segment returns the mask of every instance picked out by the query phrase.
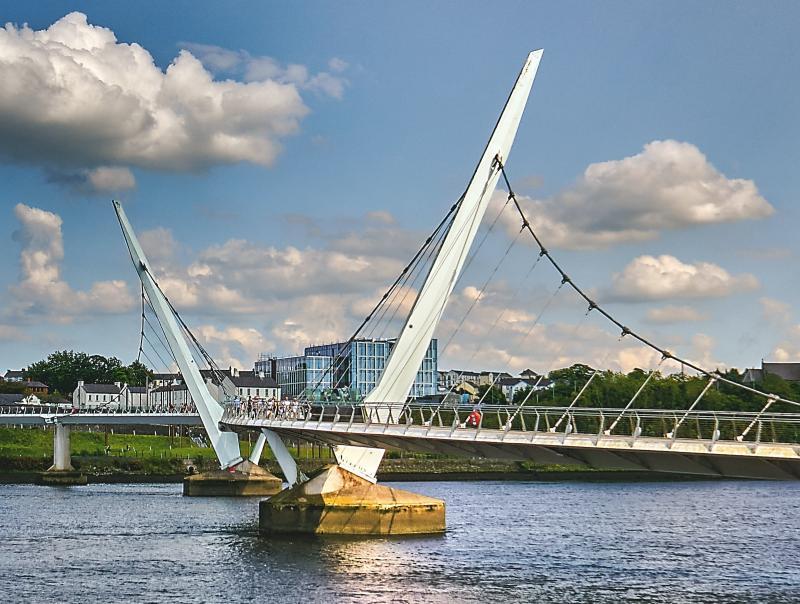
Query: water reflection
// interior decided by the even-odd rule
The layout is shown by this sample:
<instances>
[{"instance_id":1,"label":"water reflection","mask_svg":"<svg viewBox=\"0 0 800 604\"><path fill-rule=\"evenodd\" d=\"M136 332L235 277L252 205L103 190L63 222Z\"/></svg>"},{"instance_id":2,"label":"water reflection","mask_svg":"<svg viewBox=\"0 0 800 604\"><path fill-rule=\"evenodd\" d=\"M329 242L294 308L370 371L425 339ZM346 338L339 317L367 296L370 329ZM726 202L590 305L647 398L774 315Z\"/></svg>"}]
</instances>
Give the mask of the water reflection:
<instances>
[{"instance_id":1,"label":"water reflection","mask_svg":"<svg viewBox=\"0 0 800 604\"><path fill-rule=\"evenodd\" d=\"M260 537L257 530L257 500L182 498L179 485L95 485L71 490L17 485L0 487L4 513L0 517L0 592L13 598L72 601L90 599L180 602L230 600L373 602L534 601L559 602L716 602L747 601L796 602L800 587L800 485L792 482L707 482L614 484L478 483L424 483L399 485L447 501L448 532L444 536L371 539L324 537Z\"/></svg>"}]
</instances>

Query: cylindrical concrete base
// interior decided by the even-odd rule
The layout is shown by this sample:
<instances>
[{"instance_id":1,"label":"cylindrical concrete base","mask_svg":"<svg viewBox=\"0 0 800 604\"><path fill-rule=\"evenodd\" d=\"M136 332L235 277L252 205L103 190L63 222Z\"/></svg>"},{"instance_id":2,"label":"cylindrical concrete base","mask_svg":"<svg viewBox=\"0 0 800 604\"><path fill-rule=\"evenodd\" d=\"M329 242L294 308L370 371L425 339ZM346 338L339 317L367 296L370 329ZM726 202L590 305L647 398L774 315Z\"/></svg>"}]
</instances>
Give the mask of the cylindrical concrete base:
<instances>
[{"instance_id":1,"label":"cylindrical concrete base","mask_svg":"<svg viewBox=\"0 0 800 604\"><path fill-rule=\"evenodd\" d=\"M70 472L74 470L71 464L70 443L70 426L57 423L54 428L54 460L53 465L48 469L52 471Z\"/></svg>"},{"instance_id":2,"label":"cylindrical concrete base","mask_svg":"<svg viewBox=\"0 0 800 604\"><path fill-rule=\"evenodd\" d=\"M259 514L259 529L265 533L300 533L354 535L397 535L441 533L445 531L445 506L444 501L417 494L371 483L333 464L305 483L294 487L260 503Z\"/></svg>"}]
</instances>

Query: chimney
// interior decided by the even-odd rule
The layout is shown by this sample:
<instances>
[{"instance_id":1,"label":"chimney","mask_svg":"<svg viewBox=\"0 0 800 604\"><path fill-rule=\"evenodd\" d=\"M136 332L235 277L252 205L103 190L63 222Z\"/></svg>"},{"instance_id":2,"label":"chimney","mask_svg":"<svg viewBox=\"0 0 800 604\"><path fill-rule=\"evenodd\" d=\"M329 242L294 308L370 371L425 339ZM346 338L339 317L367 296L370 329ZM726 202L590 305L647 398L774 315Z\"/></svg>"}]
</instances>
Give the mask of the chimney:
<instances>
[{"instance_id":1,"label":"chimney","mask_svg":"<svg viewBox=\"0 0 800 604\"><path fill-rule=\"evenodd\" d=\"M84 386L84 382L83 380L79 380L77 384L77 388L82 388Z\"/></svg>"},{"instance_id":2,"label":"chimney","mask_svg":"<svg viewBox=\"0 0 800 604\"><path fill-rule=\"evenodd\" d=\"M121 382L118 381L113 384L119 389L123 388Z\"/></svg>"}]
</instances>

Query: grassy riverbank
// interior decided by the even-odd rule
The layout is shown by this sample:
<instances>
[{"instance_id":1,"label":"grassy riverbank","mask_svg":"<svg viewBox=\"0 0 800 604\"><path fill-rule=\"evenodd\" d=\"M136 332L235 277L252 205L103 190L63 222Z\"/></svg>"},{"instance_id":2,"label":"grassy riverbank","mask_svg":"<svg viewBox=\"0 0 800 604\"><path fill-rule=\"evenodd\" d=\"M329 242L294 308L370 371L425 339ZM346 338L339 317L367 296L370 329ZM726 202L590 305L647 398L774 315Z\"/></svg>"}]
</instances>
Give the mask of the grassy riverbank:
<instances>
[{"instance_id":1,"label":"grassy riverbank","mask_svg":"<svg viewBox=\"0 0 800 604\"><path fill-rule=\"evenodd\" d=\"M180 481L190 466L198 471L217 469L217 461L212 449L198 446L186 435L122 434L102 431L74 430L71 435L72 462L75 468L88 475L91 482L158 482ZM380 480L565 480L675 480L674 475L624 471L601 471L573 466L545 465L530 462L468 458L455 458L433 455L388 452L379 469ZM52 464L53 446L52 430L7 428L0 428L0 482L28 482L35 479L36 473L46 470ZM290 447L301 469L307 473L333 461L327 448L302 444ZM260 464L280 477L280 468L266 448ZM249 456L251 443L243 440L241 444L243 456Z\"/></svg>"}]
</instances>

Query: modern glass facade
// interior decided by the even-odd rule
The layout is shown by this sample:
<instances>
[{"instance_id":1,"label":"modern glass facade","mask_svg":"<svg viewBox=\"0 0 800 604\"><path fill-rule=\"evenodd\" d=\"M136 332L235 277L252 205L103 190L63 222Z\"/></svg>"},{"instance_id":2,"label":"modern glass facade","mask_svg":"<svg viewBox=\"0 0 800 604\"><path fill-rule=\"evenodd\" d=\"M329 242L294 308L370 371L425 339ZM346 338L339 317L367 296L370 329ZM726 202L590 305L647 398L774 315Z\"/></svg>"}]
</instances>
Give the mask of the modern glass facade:
<instances>
[{"instance_id":1,"label":"modern glass facade","mask_svg":"<svg viewBox=\"0 0 800 604\"><path fill-rule=\"evenodd\" d=\"M330 389L332 381L329 369L331 365L332 358L328 356L309 355L275 358L275 379L281 387L282 395L286 398L294 398L306 394L306 390L313 390L322 391Z\"/></svg>"},{"instance_id":2,"label":"modern glass facade","mask_svg":"<svg viewBox=\"0 0 800 604\"><path fill-rule=\"evenodd\" d=\"M394 344L394 340L355 340L349 343L336 343L306 347L304 356L276 358L276 379L284 396L292 397L304 394L312 396L342 396L349 399L360 399L375 387L382 374L386 362ZM436 394L438 375L438 343L434 338L427 350L410 393L414 398Z\"/></svg>"}]
</instances>

